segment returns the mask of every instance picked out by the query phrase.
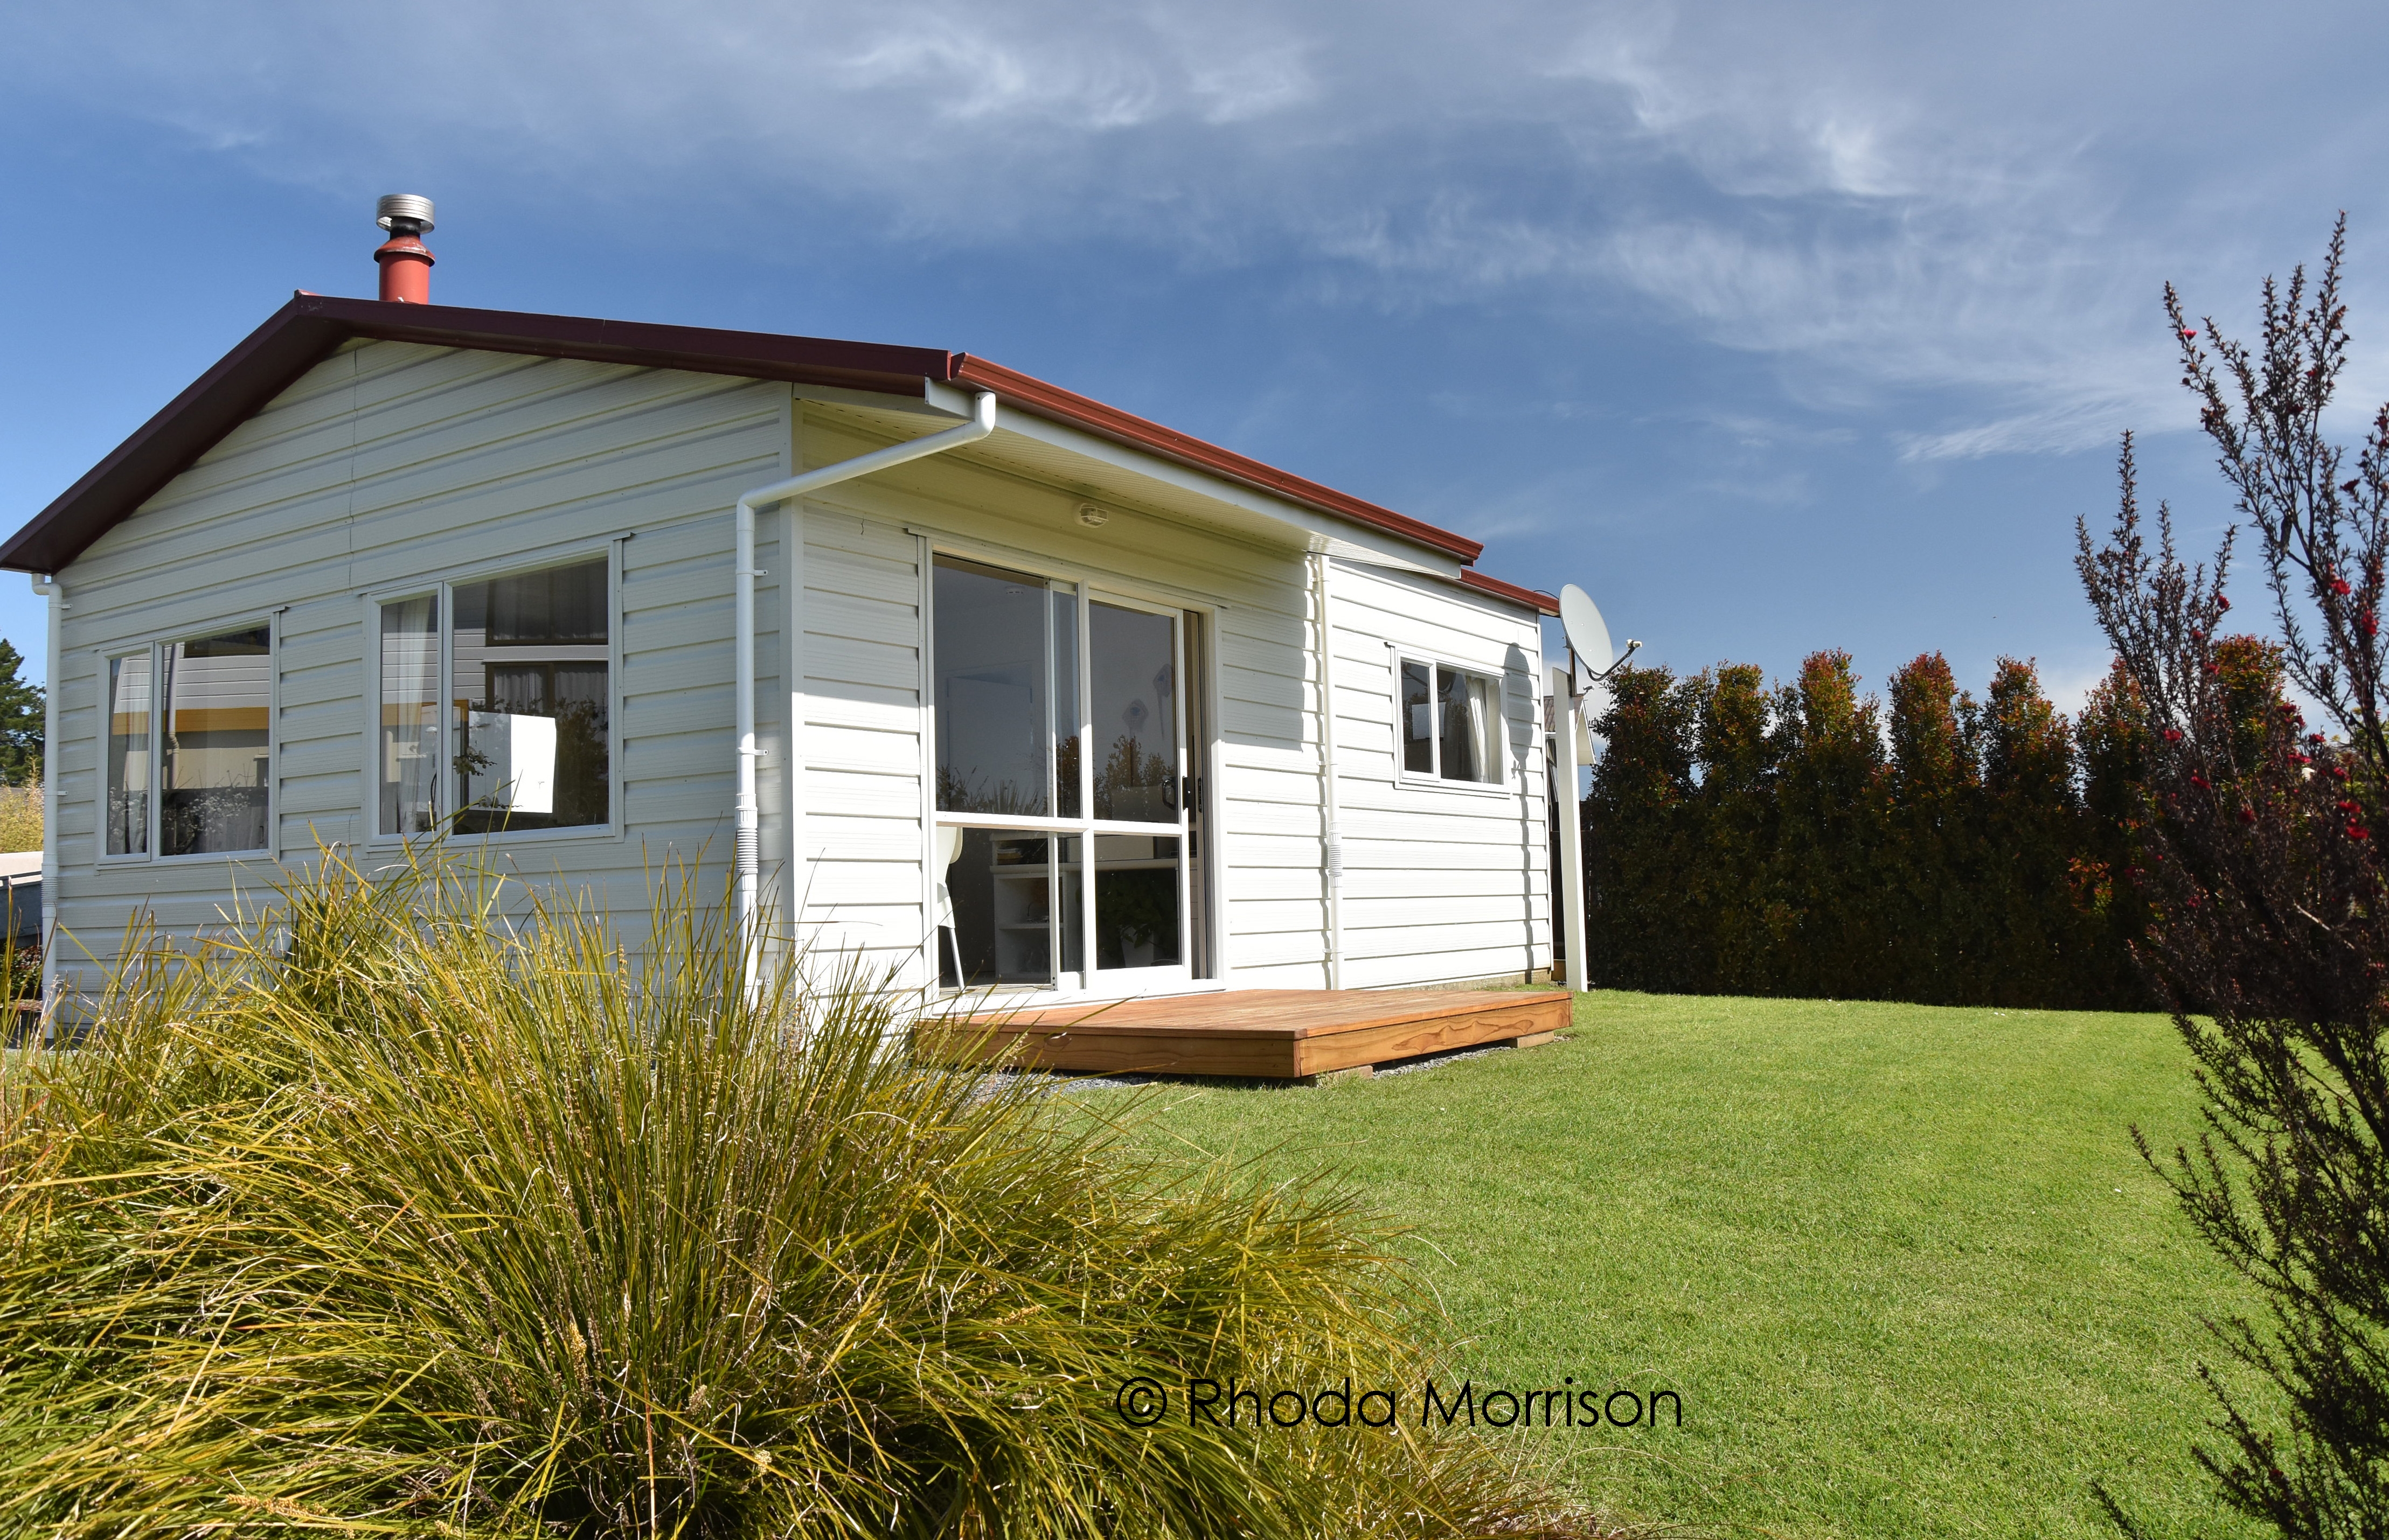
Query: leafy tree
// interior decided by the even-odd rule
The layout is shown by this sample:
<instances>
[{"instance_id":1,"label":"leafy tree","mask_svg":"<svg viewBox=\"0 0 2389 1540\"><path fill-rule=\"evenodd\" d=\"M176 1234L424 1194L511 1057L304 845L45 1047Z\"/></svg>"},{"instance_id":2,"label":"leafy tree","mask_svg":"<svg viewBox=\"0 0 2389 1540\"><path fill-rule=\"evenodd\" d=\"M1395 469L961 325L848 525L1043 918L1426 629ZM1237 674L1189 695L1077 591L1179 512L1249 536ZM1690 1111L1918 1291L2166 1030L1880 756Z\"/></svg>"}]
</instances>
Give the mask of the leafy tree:
<instances>
[{"instance_id":1,"label":"leafy tree","mask_svg":"<svg viewBox=\"0 0 2389 1540\"><path fill-rule=\"evenodd\" d=\"M42 779L45 745L45 692L43 687L27 683L19 676L24 659L11 643L0 639L0 783L11 785L38 784Z\"/></svg>"},{"instance_id":2,"label":"leafy tree","mask_svg":"<svg viewBox=\"0 0 2389 1540\"><path fill-rule=\"evenodd\" d=\"M1757 993L1771 983L1777 944L1769 912L1750 900L1769 884L1769 867L1779 838L1780 811L1777 789L1782 740L1769 731L1770 713L1762 673L1757 667L1722 664L1687 683L1695 720L1695 755L1700 782L1689 806L1693 821L1688 863L1675 879L1685 895L1680 919L1694 941L1692 975L1677 987Z\"/></svg>"},{"instance_id":3,"label":"leafy tree","mask_svg":"<svg viewBox=\"0 0 2389 1540\"><path fill-rule=\"evenodd\" d=\"M2112 982L2112 989L2084 1001L2139 1011L2154 1005L2133 962L2133 948L2150 923L2150 907L2140 884L2151 753L2144 709L2130 676L2119 661L2088 696L2076 728L2077 757L2086 820L2080 852L2069 862L2076 909L2085 920L2099 977Z\"/></svg>"},{"instance_id":4,"label":"leafy tree","mask_svg":"<svg viewBox=\"0 0 2389 1540\"><path fill-rule=\"evenodd\" d=\"M2375 836L2389 787L2380 617L2389 558L2389 407L2352 454L2322 429L2349 348L2341 293L2344 217L2310 299L2303 267L2282 291L2267 280L2258 343L2250 349L2190 322L2173 288L2165 291L2184 375L2239 512L2256 539L2279 637L2270 643L2222 635L2231 605L2224 591L2238 528L2225 535L2211 566L2187 566L2176 553L2169 511L2160 503L2153 554L2140 524L2130 439L2124 440L2120 513L2103 545L2080 529L2079 573L2119 664L2102 710L2100 757L2144 754L2148 779L2129 840L2151 921L2140 954L2173 1007L2207 1102L2205 1132L2165 1161L2140 1140L2205 1240L2264 1294L2268 1320L2214 1323L2225 1350L2272 1384L2284 1427L2277 1435L2213 1379L2228 1446L2198 1453L2231 1504L2293 1537L2389 1535L2389 1060L2382 1047L2389 954L2389 873ZM2308 732L2284 684L2321 706L2325 732Z\"/></svg>"},{"instance_id":5,"label":"leafy tree","mask_svg":"<svg viewBox=\"0 0 2389 1540\"><path fill-rule=\"evenodd\" d=\"M1976 704L1959 689L1948 660L1937 652L1920 655L1896 672L1889 685L1890 795L1879 896L1890 945L1884 986L1893 999L1974 1000L1979 991L1974 932L1981 868Z\"/></svg>"},{"instance_id":6,"label":"leafy tree","mask_svg":"<svg viewBox=\"0 0 2389 1540\"><path fill-rule=\"evenodd\" d=\"M2028 1005L2063 997L2076 950L2096 930L2072 901L2072 862L2083 838L2071 728L2047 700L2030 662L1999 658L1979 717L1982 826L1976 903L1982 925L1976 954L1987 967L1978 998L1996 1004Z\"/></svg>"},{"instance_id":7,"label":"leafy tree","mask_svg":"<svg viewBox=\"0 0 2389 1540\"><path fill-rule=\"evenodd\" d=\"M1884 945L1876 897L1885 770L1878 704L1861 695L1847 651L1815 653L1804 661L1796 681L1779 689L1775 705L1779 763L1779 830L1766 893L1766 924L1774 948L1771 992L1814 997L1863 998L1879 992Z\"/></svg>"},{"instance_id":8,"label":"leafy tree","mask_svg":"<svg viewBox=\"0 0 2389 1540\"><path fill-rule=\"evenodd\" d=\"M1693 692L1665 668L1628 668L1617 673L1610 686L1610 706L1598 725L1609 746L1595 768L1591 791L1579 808L1585 843L1591 956L1603 981L1620 986L1665 991L1688 989L1706 973L1695 926L1680 923L1681 905L1649 903L1644 895L1680 892L1696 830L1693 732L1698 712Z\"/></svg>"},{"instance_id":9,"label":"leafy tree","mask_svg":"<svg viewBox=\"0 0 2389 1540\"><path fill-rule=\"evenodd\" d=\"M1594 974L1608 985L1646 989L2065 1007L2147 1005L2128 952L2144 910L2114 897L2124 824L2106 805L2137 794L2140 761L2111 754L2093 809L2086 780L2093 739L2081 740L2044 696L2030 663L2001 659L1983 705L1960 690L1945 657L1923 654L1893 676L1889 711L1860 693L1846 652L1813 655L1794 681L1769 690L1758 668L1724 663L1686 680L1658 668L1621 672L1602 731L1610 742L1584 806ZM2129 741L2101 726L2101 751Z\"/></svg>"}]
</instances>

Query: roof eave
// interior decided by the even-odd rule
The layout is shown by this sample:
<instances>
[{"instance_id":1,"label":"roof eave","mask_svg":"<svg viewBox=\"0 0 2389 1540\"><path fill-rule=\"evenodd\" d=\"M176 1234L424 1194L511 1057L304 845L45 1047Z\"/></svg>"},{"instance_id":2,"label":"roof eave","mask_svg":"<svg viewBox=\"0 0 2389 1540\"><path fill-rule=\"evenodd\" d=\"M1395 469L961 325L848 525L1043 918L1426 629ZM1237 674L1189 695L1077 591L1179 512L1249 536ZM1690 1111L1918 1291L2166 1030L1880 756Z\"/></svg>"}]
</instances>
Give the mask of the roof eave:
<instances>
[{"instance_id":1,"label":"roof eave","mask_svg":"<svg viewBox=\"0 0 2389 1540\"><path fill-rule=\"evenodd\" d=\"M1483 544L985 360L942 350L642 323L345 299L300 293L292 299L0 546L0 569L57 573L341 343L354 337L593 361L849 388L896 397L925 397L936 383L992 391L1008 406L1372 528L1470 565ZM1475 586L1510 597L1534 592L1488 579Z\"/></svg>"},{"instance_id":2,"label":"roof eave","mask_svg":"<svg viewBox=\"0 0 2389 1540\"><path fill-rule=\"evenodd\" d=\"M1112 440L1271 493L1287 501L1379 528L1427 548L1451 554L1464 565L1476 560L1483 543L1342 492L971 354L957 354L953 383L993 391L1005 404L1069 424Z\"/></svg>"},{"instance_id":3,"label":"roof eave","mask_svg":"<svg viewBox=\"0 0 2389 1540\"><path fill-rule=\"evenodd\" d=\"M1460 580L1463 585L1536 610L1544 615L1556 617L1560 613L1557 597L1547 592L1511 583L1474 570L1464 570L1460 575Z\"/></svg>"}]
</instances>

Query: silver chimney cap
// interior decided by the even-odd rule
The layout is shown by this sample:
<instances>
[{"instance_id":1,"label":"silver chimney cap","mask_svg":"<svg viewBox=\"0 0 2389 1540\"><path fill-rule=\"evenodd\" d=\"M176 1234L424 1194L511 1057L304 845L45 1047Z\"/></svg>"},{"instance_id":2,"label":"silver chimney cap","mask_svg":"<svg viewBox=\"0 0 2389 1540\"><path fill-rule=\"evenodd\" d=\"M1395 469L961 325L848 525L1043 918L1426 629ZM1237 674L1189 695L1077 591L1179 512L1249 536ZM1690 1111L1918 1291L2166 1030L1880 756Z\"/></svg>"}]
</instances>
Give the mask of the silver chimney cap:
<instances>
[{"instance_id":1,"label":"silver chimney cap","mask_svg":"<svg viewBox=\"0 0 2389 1540\"><path fill-rule=\"evenodd\" d=\"M434 203L430 198L415 195L393 194L379 197L377 207L377 224L385 230L395 231L394 221L402 220L411 222L419 233L433 230Z\"/></svg>"}]
</instances>

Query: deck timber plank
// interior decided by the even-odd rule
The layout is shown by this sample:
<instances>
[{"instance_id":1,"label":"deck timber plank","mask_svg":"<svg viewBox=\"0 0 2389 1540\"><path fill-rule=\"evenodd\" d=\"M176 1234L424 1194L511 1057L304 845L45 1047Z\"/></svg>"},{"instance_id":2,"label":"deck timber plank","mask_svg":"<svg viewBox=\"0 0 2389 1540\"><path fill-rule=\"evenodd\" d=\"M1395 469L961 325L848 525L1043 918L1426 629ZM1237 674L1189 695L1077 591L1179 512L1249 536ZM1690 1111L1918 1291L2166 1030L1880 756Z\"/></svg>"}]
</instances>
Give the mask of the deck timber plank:
<instances>
[{"instance_id":1,"label":"deck timber plank","mask_svg":"<svg viewBox=\"0 0 2389 1540\"><path fill-rule=\"evenodd\" d=\"M1382 991L1248 990L1049 1008L1010 1015L990 1012L915 1027L915 1050L932 1059L1006 1059L1024 1065L1072 1073L1139 1073L1312 1080L1315 1076L1485 1044L1547 1042L1569 1020L1570 998L1565 989L1527 993L1409 989Z\"/></svg>"}]
</instances>

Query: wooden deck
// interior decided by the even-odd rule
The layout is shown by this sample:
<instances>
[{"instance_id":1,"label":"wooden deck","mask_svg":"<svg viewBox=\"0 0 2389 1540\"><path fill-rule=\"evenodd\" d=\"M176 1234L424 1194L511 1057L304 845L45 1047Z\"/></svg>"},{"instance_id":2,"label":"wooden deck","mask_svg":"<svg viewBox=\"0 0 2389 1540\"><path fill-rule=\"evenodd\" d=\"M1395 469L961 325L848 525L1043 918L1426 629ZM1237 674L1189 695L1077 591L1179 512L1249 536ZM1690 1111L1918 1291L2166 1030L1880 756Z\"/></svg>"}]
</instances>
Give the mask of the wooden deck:
<instances>
[{"instance_id":1,"label":"wooden deck","mask_svg":"<svg viewBox=\"0 0 2389 1540\"><path fill-rule=\"evenodd\" d=\"M916 1027L915 1049L926 1056L950 1060L980 1057L1056 1071L1111 1074L1134 1073L1293 1079L1314 1084L1321 1076L1369 1073L1373 1065L1489 1043L1526 1046L1547 1041L1570 1020L1568 991L1253 989L1062 1007L1012 1014L987 1012Z\"/></svg>"}]
</instances>

